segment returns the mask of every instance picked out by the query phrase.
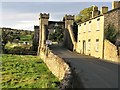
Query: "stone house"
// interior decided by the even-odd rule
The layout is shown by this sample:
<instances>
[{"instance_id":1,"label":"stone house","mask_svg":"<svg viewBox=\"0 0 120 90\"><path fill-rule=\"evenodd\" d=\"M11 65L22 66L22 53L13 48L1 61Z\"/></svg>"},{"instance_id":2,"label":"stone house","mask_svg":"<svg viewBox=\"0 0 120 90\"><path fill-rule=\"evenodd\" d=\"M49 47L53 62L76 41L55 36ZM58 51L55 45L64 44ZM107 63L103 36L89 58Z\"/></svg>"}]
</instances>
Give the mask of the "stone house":
<instances>
[{"instance_id":1,"label":"stone house","mask_svg":"<svg viewBox=\"0 0 120 90\"><path fill-rule=\"evenodd\" d=\"M103 59L116 61L117 63L118 59L117 47L109 41L110 40L105 39L105 28L109 25L107 24L111 24L111 23L115 26L115 30L118 32L120 32L120 1L116 1L112 2L112 10L108 11L108 7L105 7L105 6L101 8L100 13L99 15L98 11L98 7L93 7L92 16L93 17L88 20L84 22L80 23L78 23L78 30L77 45L76 52L83 54L92 56ZM119 34L117 39L118 41L119 39Z\"/></svg>"}]
</instances>

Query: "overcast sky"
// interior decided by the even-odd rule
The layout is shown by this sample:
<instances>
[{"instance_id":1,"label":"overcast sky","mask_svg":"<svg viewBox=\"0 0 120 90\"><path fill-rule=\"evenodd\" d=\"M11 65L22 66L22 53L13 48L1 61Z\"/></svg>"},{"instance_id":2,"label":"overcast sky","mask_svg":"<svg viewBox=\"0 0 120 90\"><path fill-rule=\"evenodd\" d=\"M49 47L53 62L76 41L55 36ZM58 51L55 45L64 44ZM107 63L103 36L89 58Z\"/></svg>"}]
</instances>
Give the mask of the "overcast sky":
<instances>
[{"instance_id":1,"label":"overcast sky","mask_svg":"<svg viewBox=\"0 0 120 90\"><path fill-rule=\"evenodd\" d=\"M111 2L2 2L2 8L0 12L2 15L2 23L0 23L0 26L3 27L7 27L20 29L24 29L33 30L34 25L39 25L39 13L50 13L50 19L48 20L58 20L56 21L62 20L63 16L66 14L68 14L77 15L80 11L81 10L85 8L89 7L93 5L97 5L99 8L99 9L103 6L108 6L110 10L111 8Z\"/></svg>"}]
</instances>

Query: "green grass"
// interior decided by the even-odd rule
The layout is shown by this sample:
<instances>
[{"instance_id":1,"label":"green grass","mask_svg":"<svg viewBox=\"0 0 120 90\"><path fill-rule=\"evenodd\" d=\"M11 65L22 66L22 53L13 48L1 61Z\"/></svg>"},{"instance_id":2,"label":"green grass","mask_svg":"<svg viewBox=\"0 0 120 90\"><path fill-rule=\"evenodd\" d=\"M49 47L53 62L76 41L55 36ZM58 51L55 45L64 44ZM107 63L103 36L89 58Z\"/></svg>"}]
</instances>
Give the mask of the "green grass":
<instances>
[{"instance_id":1,"label":"green grass","mask_svg":"<svg viewBox=\"0 0 120 90\"><path fill-rule=\"evenodd\" d=\"M12 43L11 45L11 43L7 43L5 46L5 49L12 50L14 50L15 47L18 47L20 49L22 48L27 49L31 49L29 48L33 45L28 45L20 44L20 45L16 43Z\"/></svg>"},{"instance_id":2,"label":"green grass","mask_svg":"<svg viewBox=\"0 0 120 90\"><path fill-rule=\"evenodd\" d=\"M32 35L20 35L20 39L22 40L19 41L31 41L32 39Z\"/></svg>"},{"instance_id":3,"label":"green grass","mask_svg":"<svg viewBox=\"0 0 120 90\"><path fill-rule=\"evenodd\" d=\"M14 43L10 44L12 43L7 43L5 46L5 48L6 52L4 53L11 54L28 54L24 52L29 52L33 49L31 49L32 45L30 45L20 44Z\"/></svg>"},{"instance_id":4,"label":"green grass","mask_svg":"<svg viewBox=\"0 0 120 90\"><path fill-rule=\"evenodd\" d=\"M57 89L59 81L48 69L47 67L40 58L36 56L26 55L27 56L19 55L3 54L2 57L2 82L0 83L2 86L2 88L55 88Z\"/></svg>"}]
</instances>

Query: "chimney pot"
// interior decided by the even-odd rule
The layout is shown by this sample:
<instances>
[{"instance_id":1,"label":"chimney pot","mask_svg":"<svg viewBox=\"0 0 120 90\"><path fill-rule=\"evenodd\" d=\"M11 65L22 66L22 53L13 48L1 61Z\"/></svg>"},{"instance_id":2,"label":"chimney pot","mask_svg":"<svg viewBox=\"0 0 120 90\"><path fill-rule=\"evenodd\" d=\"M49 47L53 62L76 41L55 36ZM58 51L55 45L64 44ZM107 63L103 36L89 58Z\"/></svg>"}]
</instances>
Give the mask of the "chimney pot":
<instances>
[{"instance_id":1,"label":"chimney pot","mask_svg":"<svg viewBox=\"0 0 120 90\"><path fill-rule=\"evenodd\" d=\"M108 7L104 6L103 6L100 11L101 11L101 14L108 12Z\"/></svg>"},{"instance_id":2,"label":"chimney pot","mask_svg":"<svg viewBox=\"0 0 120 90\"><path fill-rule=\"evenodd\" d=\"M120 1L113 1L112 4L112 9L120 8Z\"/></svg>"}]
</instances>

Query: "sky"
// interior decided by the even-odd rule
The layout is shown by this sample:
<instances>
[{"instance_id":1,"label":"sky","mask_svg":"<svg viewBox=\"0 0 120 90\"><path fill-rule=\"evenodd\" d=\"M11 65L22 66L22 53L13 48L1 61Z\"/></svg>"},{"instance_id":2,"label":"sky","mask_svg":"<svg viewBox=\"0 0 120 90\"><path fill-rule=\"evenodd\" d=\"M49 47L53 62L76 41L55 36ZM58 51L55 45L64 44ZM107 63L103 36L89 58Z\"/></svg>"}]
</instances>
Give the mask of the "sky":
<instances>
[{"instance_id":1,"label":"sky","mask_svg":"<svg viewBox=\"0 0 120 90\"><path fill-rule=\"evenodd\" d=\"M111 2L3 2L1 3L0 4L0 9L1 7L0 14L1 16L0 21L3 21L0 23L0 27L8 27L18 29L32 30L33 32L34 28L34 25L39 25L39 14L42 13L49 13L50 15L49 21L58 21L62 20L63 16L66 14L76 15L82 10L85 8L89 7L93 5L95 5L99 7L99 9L103 6L108 6L110 11L111 7Z\"/></svg>"}]
</instances>

